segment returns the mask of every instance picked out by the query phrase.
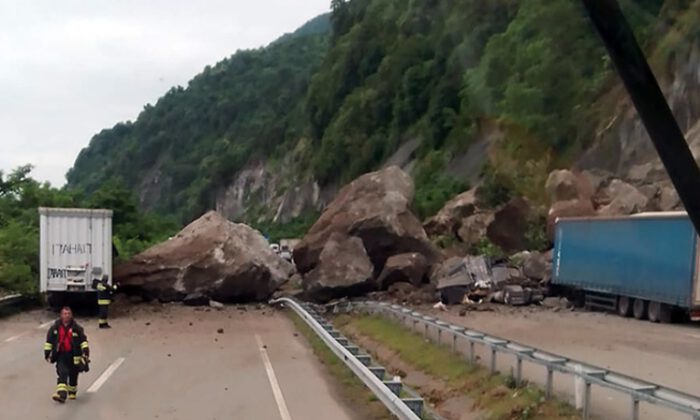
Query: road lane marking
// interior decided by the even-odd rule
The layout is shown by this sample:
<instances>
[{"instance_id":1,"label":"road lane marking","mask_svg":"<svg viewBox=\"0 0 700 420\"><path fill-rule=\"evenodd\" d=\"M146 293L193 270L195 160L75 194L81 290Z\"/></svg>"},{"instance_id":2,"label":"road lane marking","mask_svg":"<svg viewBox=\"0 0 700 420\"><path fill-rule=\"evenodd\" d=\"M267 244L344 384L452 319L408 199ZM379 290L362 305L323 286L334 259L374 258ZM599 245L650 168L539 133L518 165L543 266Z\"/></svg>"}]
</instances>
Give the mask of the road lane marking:
<instances>
[{"instance_id":1,"label":"road lane marking","mask_svg":"<svg viewBox=\"0 0 700 420\"><path fill-rule=\"evenodd\" d=\"M282 420L291 420L291 416L288 409L282 393L281 389L277 380L272 366L267 352L259 335L255 333L255 336L267 374Z\"/></svg>"},{"instance_id":2,"label":"road lane marking","mask_svg":"<svg viewBox=\"0 0 700 420\"><path fill-rule=\"evenodd\" d=\"M24 332L8 338L3 341L3 342L8 343L16 340L17 339L22 337L23 336L28 334L28 332Z\"/></svg>"},{"instance_id":3,"label":"road lane marking","mask_svg":"<svg viewBox=\"0 0 700 420\"><path fill-rule=\"evenodd\" d=\"M120 366L125 360L125 357L120 357L113 362L102 374L88 389L86 392L89 393L96 393Z\"/></svg>"},{"instance_id":4,"label":"road lane marking","mask_svg":"<svg viewBox=\"0 0 700 420\"><path fill-rule=\"evenodd\" d=\"M51 325L56 321L48 321L38 326L37 329L43 329Z\"/></svg>"}]
</instances>

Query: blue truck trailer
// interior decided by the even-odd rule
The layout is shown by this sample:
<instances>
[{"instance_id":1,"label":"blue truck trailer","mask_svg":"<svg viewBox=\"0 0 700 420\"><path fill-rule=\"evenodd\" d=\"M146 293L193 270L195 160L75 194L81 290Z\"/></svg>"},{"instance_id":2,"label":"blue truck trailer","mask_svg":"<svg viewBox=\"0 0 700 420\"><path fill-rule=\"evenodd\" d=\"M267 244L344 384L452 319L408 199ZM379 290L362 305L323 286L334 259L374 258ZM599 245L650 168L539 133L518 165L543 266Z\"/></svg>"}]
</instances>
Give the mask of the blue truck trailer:
<instances>
[{"instance_id":1,"label":"blue truck trailer","mask_svg":"<svg viewBox=\"0 0 700 420\"><path fill-rule=\"evenodd\" d=\"M552 287L578 302L593 307L602 305L615 310L622 316L648 319L654 322L671 322L679 314L685 314L693 320L700 320L700 283L698 279L699 260L698 237L690 220L685 212L660 212L621 217L597 218L559 218L555 224L555 243L553 259Z\"/></svg>"}]
</instances>

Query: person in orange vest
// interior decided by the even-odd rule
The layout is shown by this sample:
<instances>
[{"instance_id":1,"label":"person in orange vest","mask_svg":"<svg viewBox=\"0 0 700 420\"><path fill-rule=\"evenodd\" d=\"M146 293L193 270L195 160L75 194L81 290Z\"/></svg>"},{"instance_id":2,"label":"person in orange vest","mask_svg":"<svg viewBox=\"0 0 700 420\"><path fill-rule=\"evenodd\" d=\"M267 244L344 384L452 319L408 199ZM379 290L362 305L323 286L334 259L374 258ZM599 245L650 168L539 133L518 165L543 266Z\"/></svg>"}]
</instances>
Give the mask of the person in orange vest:
<instances>
[{"instance_id":1,"label":"person in orange vest","mask_svg":"<svg viewBox=\"0 0 700 420\"><path fill-rule=\"evenodd\" d=\"M111 303L112 296L117 289L117 285L110 285L108 276L104 275L100 280L94 278L92 287L97 290L97 294L99 313L99 329L107 329L111 328L108 322L108 310Z\"/></svg>"},{"instance_id":2,"label":"person in orange vest","mask_svg":"<svg viewBox=\"0 0 700 420\"><path fill-rule=\"evenodd\" d=\"M49 328L44 346L44 357L47 362L56 364L57 380L56 392L51 396L53 400L63 404L68 399L74 400L77 396L78 373L89 371L89 345L83 328L73 319L72 310L68 307L63 307L60 312L60 318Z\"/></svg>"}]
</instances>

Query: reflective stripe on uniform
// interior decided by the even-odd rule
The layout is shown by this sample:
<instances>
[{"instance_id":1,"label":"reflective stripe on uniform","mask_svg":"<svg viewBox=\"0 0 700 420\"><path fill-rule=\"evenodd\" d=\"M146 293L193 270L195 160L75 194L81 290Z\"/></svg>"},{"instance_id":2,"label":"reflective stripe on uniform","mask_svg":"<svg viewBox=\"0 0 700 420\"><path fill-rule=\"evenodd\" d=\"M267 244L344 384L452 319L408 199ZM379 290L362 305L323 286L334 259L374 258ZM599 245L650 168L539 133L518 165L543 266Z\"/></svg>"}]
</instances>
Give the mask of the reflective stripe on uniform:
<instances>
[{"instance_id":1,"label":"reflective stripe on uniform","mask_svg":"<svg viewBox=\"0 0 700 420\"><path fill-rule=\"evenodd\" d=\"M58 383L60 384L57 384L56 391L60 392L63 391L67 391L67 385L62 383Z\"/></svg>"},{"instance_id":2,"label":"reflective stripe on uniform","mask_svg":"<svg viewBox=\"0 0 700 420\"><path fill-rule=\"evenodd\" d=\"M45 343L44 344L44 350L51 351L53 347L52 343L47 342Z\"/></svg>"},{"instance_id":3,"label":"reflective stripe on uniform","mask_svg":"<svg viewBox=\"0 0 700 420\"><path fill-rule=\"evenodd\" d=\"M77 365L82 363L82 356L74 356L73 359L73 363Z\"/></svg>"},{"instance_id":4,"label":"reflective stripe on uniform","mask_svg":"<svg viewBox=\"0 0 700 420\"><path fill-rule=\"evenodd\" d=\"M102 283L98 283L97 285L97 289L98 291L102 291L106 290L106 288Z\"/></svg>"},{"instance_id":5,"label":"reflective stripe on uniform","mask_svg":"<svg viewBox=\"0 0 700 420\"><path fill-rule=\"evenodd\" d=\"M83 350L89 347L89 345L87 341L83 341L80 346Z\"/></svg>"},{"instance_id":6,"label":"reflective stripe on uniform","mask_svg":"<svg viewBox=\"0 0 700 420\"><path fill-rule=\"evenodd\" d=\"M111 301L110 299L98 299L98 305L110 305Z\"/></svg>"},{"instance_id":7,"label":"reflective stripe on uniform","mask_svg":"<svg viewBox=\"0 0 700 420\"><path fill-rule=\"evenodd\" d=\"M108 322L108 320L104 319L99 319L99 324L107 324Z\"/></svg>"},{"instance_id":8,"label":"reflective stripe on uniform","mask_svg":"<svg viewBox=\"0 0 700 420\"><path fill-rule=\"evenodd\" d=\"M72 386L68 385L67 388L68 392L70 392L75 393L77 390L77 386Z\"/></svg>"}]
</instances>

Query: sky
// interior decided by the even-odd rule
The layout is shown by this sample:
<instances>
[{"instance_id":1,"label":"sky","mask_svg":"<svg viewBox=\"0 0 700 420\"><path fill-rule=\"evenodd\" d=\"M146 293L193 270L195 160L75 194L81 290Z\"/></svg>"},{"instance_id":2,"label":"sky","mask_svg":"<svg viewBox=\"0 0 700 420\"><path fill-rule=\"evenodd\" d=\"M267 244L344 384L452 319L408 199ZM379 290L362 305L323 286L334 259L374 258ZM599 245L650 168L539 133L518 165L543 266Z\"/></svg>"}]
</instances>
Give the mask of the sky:
<instances>
[{"instance_id":1,"label":"sky","mask_svg":"<svg viewBox=\"0 0 700 420\"><path fill-rule=\"evenodd\" d=\"M328 11L331 0L0 0L0 169L5 173L23 164L34 164L33 177L59 187L65 183L65 176L81 149L87 145L94 134L119 122L134 119L147 103L153 103L172 86L184 85L208 64L214 64L238 50L264 46L285 33L291 32L313 17Z\"/></svg>"}]
</instances>

